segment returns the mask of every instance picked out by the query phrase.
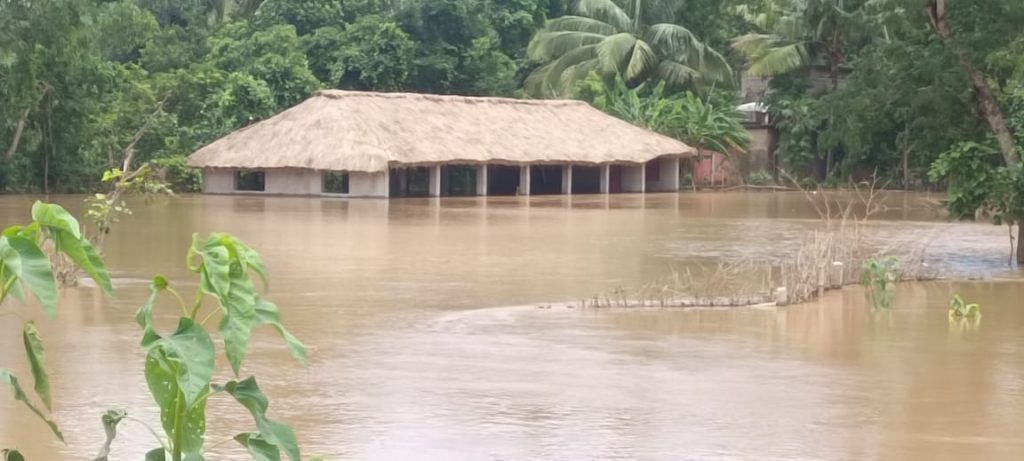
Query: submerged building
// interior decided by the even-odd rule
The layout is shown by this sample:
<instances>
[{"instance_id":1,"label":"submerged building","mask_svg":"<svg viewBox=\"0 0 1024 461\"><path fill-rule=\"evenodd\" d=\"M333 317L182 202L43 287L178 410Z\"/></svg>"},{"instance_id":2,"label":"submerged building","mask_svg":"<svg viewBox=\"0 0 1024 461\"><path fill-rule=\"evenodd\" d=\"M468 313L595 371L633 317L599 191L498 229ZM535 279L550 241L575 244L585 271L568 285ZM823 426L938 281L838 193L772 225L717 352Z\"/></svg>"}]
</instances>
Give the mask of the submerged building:
<instances>
[{"instance_id":1,"label":"submerged building","mask_svg":"<svg viewBox=\"0 0 1024 461\"><path fill-rule=\"evenodd\" d=\"M680 160L695 155L695 149L679 141L627 123L578 101L516 99L328 90L320 92L301 103L270 118L238 130L194 152L187 163L203 169L203 192L217 194L258 194L381 197L570 194L671 191L680 189Z\"/></svg>"}]
</instances>

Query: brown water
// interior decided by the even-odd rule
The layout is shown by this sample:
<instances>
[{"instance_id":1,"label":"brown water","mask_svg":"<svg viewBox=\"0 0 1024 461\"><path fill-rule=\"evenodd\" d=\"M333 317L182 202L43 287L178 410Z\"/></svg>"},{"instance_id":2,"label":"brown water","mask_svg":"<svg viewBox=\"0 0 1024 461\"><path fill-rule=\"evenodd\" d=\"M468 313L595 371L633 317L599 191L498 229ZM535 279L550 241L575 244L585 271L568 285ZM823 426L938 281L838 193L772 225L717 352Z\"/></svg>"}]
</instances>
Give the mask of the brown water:
<instances>
[{"instance_id":1,"label":"brown water","mask_svg":"<svg viewBox=\"0 0 1024 461\"><path fill-rule=\"evenodd\" d=\"M889 245L928 242L930 264L958 277L989 277L1003 281L904 285L891 312L873 315L856 288L834 293L819 303L779 309L687 310L567 310L562 303L662 276L673 267L740 258L775 261L796 247L816 215L801 196L792 194L683 194L638 196L374 201L286 198L188 197L161 204L135 204L136 214L118 226L107 245L108 263L116 278L117 300L104 300L88 286L65 292L59 322L42 321L56 393L55 412L69 442L62 446L4 392L0 394L0 446L18 445L32 460L90 459L104 438L98 417L105 408L120 407L156 425L156 412L146 393L134 313L154 272L185 284L184 256L192 231L229 230L263 252L272 275L270 298L283 308L286 324L312 348L309 368L294 365L276 335L259 334L243 371L257 374L271 399L272 417L294 423L305 453L340 459L521 460L532 459L943 460L1024 458L1024 336L1023 285L1006 266L1007 230L986 224L947 224L917 196L894 196L882 220L873 225L874 238ZM211 404L209 445L254 426L249 417L221 398ZM949 325L944 306L954 291L984 305L984 317L976 329ZM23 374L17 317L0 317L0 362ZM142 426L127 424L115 446L116 459L137 459L155 444ZM25 221L32 197L1 197L0 226ZM209 459L247 459L233 444L224 444ZM56 200L74 208L80 197L60 197ZM164 305L165 322L173 322L174 307ZM37 317L37 308L17 311Z\"/></svg>"}]
</instances>

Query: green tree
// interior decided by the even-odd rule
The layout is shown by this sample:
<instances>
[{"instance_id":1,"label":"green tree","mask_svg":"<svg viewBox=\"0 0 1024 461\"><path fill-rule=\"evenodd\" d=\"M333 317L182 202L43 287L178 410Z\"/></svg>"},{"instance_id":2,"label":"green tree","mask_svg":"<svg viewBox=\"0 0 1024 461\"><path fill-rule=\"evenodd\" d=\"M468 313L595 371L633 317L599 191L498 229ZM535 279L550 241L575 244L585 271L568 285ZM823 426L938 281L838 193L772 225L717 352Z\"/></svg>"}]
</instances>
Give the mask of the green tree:
<instances>
[{"instance_id":1,"label":"green tree","mask_svg":"<svg viewBox=\"0 0 1024 461\"><path fill-rule=\"evenodd\" d=\"M543 29L529 43L528 57L543 65L535 70L526 81L526 88L531 94L539 96L565 95L571 91L574 83L583 79L592 72L597 72L609 80L619 77L632 87L649 80L664 81L671 87L683 87L694 83L715 82L732 82L732 71L724 56L702 43L690 30L676 24L678 17L685 11L681 1L630 0L620 4L612 0L580 0L573 8L573 14L549 20Z\"/></svg>"},{"instance_id":2,"label":"green tree","mask_svg":"<svg viewBox=\"0 0 1024 461\"><path fill-rule=\"evenodd\" d=\"M236 72L246 74L265 83L272 93L279 108L289 107L310 96L319 86L319 82L311 73L294 27L287 25L278 25L263 29L259 29L246 22L237 22L226 25L210 38L209 43L210 52L208 59L217 68L229 73Z\"/></svg>"},{"instance_id":3,"label":"green tree","mask_svg":"<svg viewBox=\"0 0 1024 461\"><path fill-rule=\"evenodd\" d=\"M327 72L320 79L336 88L389 91L402 89L407 85L413 62L415 44L397 23L375 15L361 17L343 31L332 28L318 29L307 42L307 50L319 48L316 54L327 61L317 65L321 72Z\"/></svg>"},{"instance_id":4,"label":"green tree","mask_svg":"<svg viewBox=\"0 0 1024 461\"><path fill-rule=\"evenodd\" d=\"M404 4L398 15L398 21L402 27L417 44L409 86L413 90L432 93L478 95L512 94L516 86L515 76L517 67L513 59L502 51L500 39L492 24L488 21L484 3L472 0L412 0Z\"/></svg>"}]
</instances>

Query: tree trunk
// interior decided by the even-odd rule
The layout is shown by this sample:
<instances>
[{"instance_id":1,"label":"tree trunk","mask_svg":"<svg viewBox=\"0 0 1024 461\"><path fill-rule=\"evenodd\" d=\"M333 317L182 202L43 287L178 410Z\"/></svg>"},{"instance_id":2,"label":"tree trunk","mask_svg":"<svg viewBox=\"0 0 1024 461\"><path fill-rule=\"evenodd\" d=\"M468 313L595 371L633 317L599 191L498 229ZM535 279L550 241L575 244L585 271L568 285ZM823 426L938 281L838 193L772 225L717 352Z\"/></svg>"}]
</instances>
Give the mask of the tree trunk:
<instances>
[{"instance_id":1,"label":"tree trunk","mask_svg":"<svg viewBox=\"0 0 1024 461\"><path fill-rule=\"evenodd\" d=\"M12 141L5 154L5 159L11 159L15 154L19 145L27 120L30 114L31 109L26 109L21 117L16 124L14 135Z\"/></svg>"},{"instance_id":2,"label":"tree trunk","mask_svg":"<svg viewBox=\"0 0 1024 461\"><path fill-rule=\"evenodd\" d=\"M1023 223L1018 222L1017 224L1018 226L1016 254L1016 258L1018 266L1024 264L1024 245L1021 245L1022 241L1024 238L1024 226L1020 225Z\"/></svg>"},{"instance_id":3,"label":"tree trunk","mask_svg":"<svg viewBox=\"0 0 1024 461\"><path fill-rule=\"evenodd\" d=\"M910 190L910 185L909 162L909 150L904 148L902 151L902 166L903 174L904 190Z\"/></svg>"},{"instance_id":4,"label":"tree trunk","mask_svg":"<svg viewBox=\"0 0 1024 461\"><path fill-rule=\"evenodd\" d=\"M1002 111L988 84L985 75L974 66L971 61L966 49L953 40L952 32L946 20L944 0L927 0L926 9L933 25L942 41L953 53L969 75L972 86L976 93L978 108L993 131L998 141L1002 155L1007 166L1016 165L1020 160L1015 140Z\"/></svg>"}]
</instances>

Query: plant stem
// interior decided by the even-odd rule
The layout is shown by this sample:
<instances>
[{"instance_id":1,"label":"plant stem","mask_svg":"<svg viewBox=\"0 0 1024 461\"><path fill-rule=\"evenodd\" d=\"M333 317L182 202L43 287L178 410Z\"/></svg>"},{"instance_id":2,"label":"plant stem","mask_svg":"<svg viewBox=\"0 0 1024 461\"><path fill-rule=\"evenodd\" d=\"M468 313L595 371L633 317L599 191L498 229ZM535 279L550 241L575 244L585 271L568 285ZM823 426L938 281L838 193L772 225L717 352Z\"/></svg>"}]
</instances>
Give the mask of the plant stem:
<instances>
[{"instance_id":1,"label":"plant stem","mask_svg":"<svg viewBox=\"0 0 1024 461\"><path fill-rule=\"evenodd\" d=\"M212 309L204 318L200 323L200 326L204 326L205 324L213 315L215 313L219 310L215 309Z\"/></svg>"},{"instance_id":2,"label":"plant stem","mask_svg":"<svg viewBox=\"0 0 1024 461\"><path fill-rule=\"evenodd\" d=\"M142 420L136 418L129 415L125 415L125 419L127 419L137 423L147 428L157 441L164 450L165 452L168 451L166 444L164 441L151 426Z\"/></svg>"},{"instance_id":3,"label":"plant stem","mask_svg":"<svg viewBox=\"0 0 1024 461\"><path fill-rule=\"evenodd\" d=\"M180 306L182 311L182 315L187 316L189 315L188 311L182 298L178 292L172 288L168 286L166 287L167 291L171 293L177 300Z\"/></svg>"},{"instance_id":4,"label":"plant stem","mask_svg":"<svg viewBox=\"0 0 1024 461\"><path fill-rule=\"evenodd\" d=\"M197 291L194 303L193 304L192 310L189 318L194 321L201 307L203 294L200 287Z\"/></svg>"},{"instance_id":5,"label":"plant stem","mask_svg":"<svg viewBox=\"0 0 1024 461\"><path fill-rule=\"evenodd\" d=\"M173 439L173 453L172 451L173 461L182 461L182 433L184 429L183 426L185 418L185 412L184 397L183 393L179 389L177 396L175 406L175 421Z\"/></svg>"}]
</instances>

